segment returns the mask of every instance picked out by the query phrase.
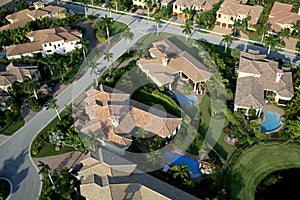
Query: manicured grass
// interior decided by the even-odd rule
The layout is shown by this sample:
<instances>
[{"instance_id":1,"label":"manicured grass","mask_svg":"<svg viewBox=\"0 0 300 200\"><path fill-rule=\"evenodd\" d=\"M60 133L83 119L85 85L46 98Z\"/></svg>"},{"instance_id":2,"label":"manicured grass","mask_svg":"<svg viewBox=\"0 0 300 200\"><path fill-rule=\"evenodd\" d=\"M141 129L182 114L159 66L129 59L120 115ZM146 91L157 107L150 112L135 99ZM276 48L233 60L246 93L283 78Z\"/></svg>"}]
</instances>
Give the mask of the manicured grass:
<instances>
[{"instance_id":1,"label":"manicured grass","mask_svg":"<svg viewBox=\"0 0 300 200\"><path fill-rule=\"evenodd\" d=\"M227 180L228 186L230 190L231 198L229 199L254 199L256 188L262 179L272 172L283 169L296 168L300 168L300 147L292 145L284 144L271 143L269 144L259 144L250 149L245 151L234 163L227 173Z\"/></svg>"},{"instance_id":2,"label":"manicured grass","mask_svg":"<svg viewBox=\"0 0 300 200\"><path fill-rule=\"evenodd\" d=\"M110 33L111 38L110 39L111 43L116 43L122 39L123 38L123 34L122 34L127 28L128 30L128 26L125 24L121 22L116 21L112 24L111 28L111 32Z\"/></svg>"},{"instance_id":3,"label":"manicured grass","mask_svg":"<svg viewBox=\"0 0 300 200\"><path fill-rule=\"evenodd\" d=\"M47 141L36 155L35 155L31 152L32 157L44 157L49 156L62 154L68 152L75 151L75 149L73 148L67 147L63 147L58 151L55 150L55 145L50 144L48 141ZM32 144L31 149L35 149L34 146L36 141L38 137L42 137L46 140L49 140L49 135L48 131L51 131L57 124L59 120L58 117L56 117L37 135ZM61 118L68 114L67 109L64 109L60 114Z\"/></svg>"},{"instance_id":4,"label":"manicured grass","mask_svg":"<svg viewBox=\"0 0 300 200\"><path fill-rule=\"evenodd\" d=\"M58 151L55 150L55 147L56 145L49 143L45 145L37 155L33 156L34 157L36 158L43 157L58 155L70 152L75 151L74 148L65 146L63 147Z\"/></svg>"},{"instance_id":5,"label":"manicured grass","mask_svg":"<svg viewBox=\"0 0 300 200\"><path fill-rule=\"evenodd\" d=\"M17 119L17 121L13 123L10 123L0 129L0 133L4 135L11 135L13 134L24 125L25 121L24 120L21 116Z\"/></svg>"}]
</instances>

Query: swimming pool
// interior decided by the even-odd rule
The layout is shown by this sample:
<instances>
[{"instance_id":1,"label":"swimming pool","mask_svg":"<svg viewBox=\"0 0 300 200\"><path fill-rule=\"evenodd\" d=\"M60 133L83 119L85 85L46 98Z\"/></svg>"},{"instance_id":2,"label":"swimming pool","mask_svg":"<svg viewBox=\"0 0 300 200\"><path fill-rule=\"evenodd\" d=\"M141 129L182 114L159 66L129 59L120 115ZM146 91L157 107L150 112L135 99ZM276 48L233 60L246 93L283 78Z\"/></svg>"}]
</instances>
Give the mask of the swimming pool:
<instances>
[{"instance_id":1,"label":"swimming pool","mask_svg":"<svg viewBox=\"0 0 300 200\"><path fill-rule=\"evenodd\" d=\"M170 163L177 166L181 164L181 163L189 166L189 171L190 169L191 173L190 177L193 178L199 177L201 174L199 170L199 167L200 163L196 160L184 155L177 153L172 154L170 153L166 153L164 157L170 159Z\"/></svg>"},{"instance_id":2,"label":"swimming pool","mask_svg":"<svg viewBox=\"0 0 300 200\"><path fill-rule=\"evenodd\" d=\"M185 96L181 94L176 94L176 96L175 94L176 98L180 104L181 104L188 107L193 105L197 103L198 103L198 101L197 97L193 95Z\"/></svg>"},{"instance_id":3,"label":"swimming pool","mask_svg":"<svg viewBox=\"0 0 300 200\"><path fill-rule=\"evenodd\" d=\"M280 119L280 115L276 113L268 111L265 115L266 115L266 119L261 125L261 130L264 132L269 132L273 131L277 129L281 126Z\"/></svg>"}]
</instances>

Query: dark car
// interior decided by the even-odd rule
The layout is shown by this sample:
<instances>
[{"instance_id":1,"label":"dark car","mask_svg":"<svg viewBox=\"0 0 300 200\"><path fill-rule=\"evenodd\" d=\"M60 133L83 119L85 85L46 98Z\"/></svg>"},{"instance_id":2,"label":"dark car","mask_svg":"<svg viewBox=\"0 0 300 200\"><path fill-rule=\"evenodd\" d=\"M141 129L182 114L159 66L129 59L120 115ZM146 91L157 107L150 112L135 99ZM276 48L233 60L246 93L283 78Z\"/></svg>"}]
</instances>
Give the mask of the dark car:
<instances>
[{"instance_id":1,"label":"dark car","mask_svg":"<svg viewBox=\"0 0 300 200\"><path fill-rule=\"evenodd\" d=\"M51 100L45 103L45 104L42 109L44 110L48 110L51 104L56 101L56 99L52 99L54 100Z\"/></svg>"}]
</instances>

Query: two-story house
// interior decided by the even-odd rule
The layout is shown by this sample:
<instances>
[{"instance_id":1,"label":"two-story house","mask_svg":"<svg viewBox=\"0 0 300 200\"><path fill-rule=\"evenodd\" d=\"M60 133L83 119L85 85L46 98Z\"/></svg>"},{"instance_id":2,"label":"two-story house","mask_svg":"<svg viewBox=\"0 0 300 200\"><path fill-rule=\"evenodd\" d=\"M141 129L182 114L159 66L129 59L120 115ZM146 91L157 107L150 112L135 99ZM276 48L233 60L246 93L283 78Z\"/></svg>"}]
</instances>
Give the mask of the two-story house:
<instances>
[{"instance_id":1,"label":"two-story house","mask_svg":"<svg viewBox=\"0 0 300 200\"><path fill-rule=\"evenodd\" d=\"M32 56L36 53L42 53L43 57L47 55L53 54L55 52L59 54L63 54L71 52L76 48L81 48L81 44L79 44L82 34L76 30L72 30L67 27L58 27L56 28L39 30L37 31L32 31L28 33L28 37L31 42L17 45L13 45L6 47L6 52L7 50L6 57L9 59L13 59L20 58L23 56Z\"/></svg>"},{"instance_id":2,"label":"two-story house","mask_svg":"<svg viewBox=\"0 0 300 200\"><path fill-rule=\"evenodd\" d=\"M248 24L248 28L254 30L253 26L250 26L257 24L259 18L262 11L263 11L263 7L258 5L253 6L242 4L244 3L243 1L235 0L224 0L224 1L221 5L220 9L217 12L216 21L216 25L221 27L228 28L233 28L233 26L236 20L243 20L249 17L251 18Z\"/></svg>"},{"instance_id":3,"label":"two-story house","mask_svg":"<svg viewBox=\"0 0 300 200\"><path fill-rule=\"evenodd\" d=\"M235 98L234 105L234 111L243 110L247 111L251 108L255 109L258 116L260 115L263 108L265 104L265 99L268 93L272 92L275 93L275 101L280 105L284 106L291 100L294 95L292 77L292 73L283 71L284 70L279 69L279 63L275 61L267 59L265 55L259 54L259 51L249 50L249 53L241 52L240 58L240 62L239 67L237 71L238 75Z\"/></svg>"},{"instance_id":4,"label":"two-story house","mask_svg":"<svg viewBox=\"0 0 300 200\"><path fill-rule=\"evenodd\" d=\"M5 30L12 29L20 27L24 27L26 23L47 17L52 18L62 18L66 17L65 13L65 9L62 7L53 5L45 6L43 2L34 2L32 6L30 8L22 10L6 16L6 18L10 23L10 24L2 26L0 30Z\"/></svg>"},{"instance_id":5,"label":"two-story house","mask_svg":"<svg viewBox=\"0 0 300 200\"><path fill-rule=\"evenodd\" d=\"M212 9L212 8L214 4L219 2L219 0L176 0L173 4L173 14L176 15L180 17L182 17L183 11L186 10L192 10L199 11L208 10Z\"/></svg>"},{"instance_id":6,"label":"two-story house","mask_svg":"<svg viewBox=\"0 0 300 200\"><path fill-rule=\"evenodd\" d=\"M133 6L144 8L148 7L147 6L147 5L144 0L132 0ZM157 0L152 0L152 3L153 5L157 3Z\"/></svg>"},{"instance_id":7,"label":"two-story house","mask_svg":"<svg viewBox=\"0 0 300 200\"><path fill-rule=\"evenodd\" d=\"M291 31L293 31L293 27L297 22L299 19L300 21L300 8L298 13L296 13L292 12L292 10L293 4L286 4L278 2L275 2L270 12L269 17L267 24L270 25L270 33L276 34L280 32L280 31L284 29L288 29Z\"/></svg>"}]
</instances>

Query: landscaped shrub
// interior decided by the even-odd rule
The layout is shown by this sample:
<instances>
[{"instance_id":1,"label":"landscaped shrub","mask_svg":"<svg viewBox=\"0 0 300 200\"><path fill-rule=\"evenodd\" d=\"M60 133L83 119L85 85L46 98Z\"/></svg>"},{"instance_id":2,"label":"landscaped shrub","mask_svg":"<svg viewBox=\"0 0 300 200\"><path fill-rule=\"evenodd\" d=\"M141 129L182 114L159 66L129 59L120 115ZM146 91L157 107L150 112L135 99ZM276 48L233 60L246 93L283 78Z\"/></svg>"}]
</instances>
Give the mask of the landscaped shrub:
<instances>
[{"instance_id":1,"label":"landscaped shrub","mask_svg":"<svg viewBox=\"0 0 300 200\"><path fill-rule=\"evenodd\" d=\"M42 107L42 106L38 100L34 98L32 98L29 100L29 104L28 104L32 111L37 112L41 111Z\"/></svg>"}]
</instances>

